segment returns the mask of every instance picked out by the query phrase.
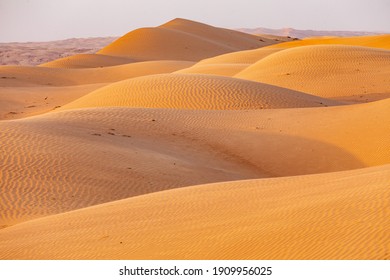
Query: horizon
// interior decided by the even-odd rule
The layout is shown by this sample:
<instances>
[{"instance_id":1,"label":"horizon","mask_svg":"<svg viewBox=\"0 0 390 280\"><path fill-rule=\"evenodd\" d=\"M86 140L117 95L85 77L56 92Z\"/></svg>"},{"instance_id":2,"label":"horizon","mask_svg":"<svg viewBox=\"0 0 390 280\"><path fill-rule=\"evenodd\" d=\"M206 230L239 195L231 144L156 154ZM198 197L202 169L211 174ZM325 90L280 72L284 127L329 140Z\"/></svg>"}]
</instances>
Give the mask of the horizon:
<instances>
[{"instance_id":1,"label":"horizon","mask_svg":"<svg viewBox=\"0 0 390 280\"><path fill-rule=\"evenodd\" d=\"M239 29L268 29L276 31L279 30L285 30L287 29L299 31L303 31L326 32L358 32L365 33L390 34L390 32L375 31L359 30L340 30L306 29L299 29L292 27L271 28L266 26L250 27L245 27L229 28L222 26L216 26L214 27L225 28L235 30L240 32L244 32ZM140 28L143 28L143 26L140 26L125 33L121 35L94 36L78 37L71 37L52 40L40 41L10 41L4 42L0 40L0 44L15 43L21 43L19 44L28 43L41 43L57 41L63 41L77 39L84 39L107 38L119 38L123 36L128 33ZM197 22L213 26L212 25L204 22L201 22L189 19L184 19L187 20ZM160 24L161 25L177 18L172 19ZM151 25L147 27L152 27Z\"/></svg>"},{"instance_id":2,"label":"horizon","mask_svg":"<svg viewBox=\"0 0 390 280\"><path fill-rule=\"evenodd\" d=\"M313 3L309 0L298 0L293 3L280 0L274 1L233 0L229 1L216 0L211 3L201 0L194 3L184 3L178 0L162 1L148 0L140 3L133 1L115 0L108 2L87 0L81 1L71 0L64 3L59 1L47 0L0 0L0 43L42 42L82 38L111 37L119 37L137 28L158 26L175 18L182 18L203 23L214 26L232 29L247 28L287 29L325 31L373 32L386 34L390 33L390 23L386 11L390 10L390 4L384 0L362 1L347 0L342 2L334 0L330 0L325 3Z\"/></svg>"}]
</instances>

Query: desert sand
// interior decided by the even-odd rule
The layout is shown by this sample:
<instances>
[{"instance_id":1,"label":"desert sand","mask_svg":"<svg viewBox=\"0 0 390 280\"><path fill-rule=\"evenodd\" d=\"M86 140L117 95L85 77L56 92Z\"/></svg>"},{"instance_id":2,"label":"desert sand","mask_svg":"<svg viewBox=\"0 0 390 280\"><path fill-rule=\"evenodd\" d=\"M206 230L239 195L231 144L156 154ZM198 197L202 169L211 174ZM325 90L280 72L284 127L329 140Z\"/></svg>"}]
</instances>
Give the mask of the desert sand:
<instances>
[{"instance_id":1,"label":"desert sand","mask_svg":"<svg viewBox=\"0 0 390 280\"><path fill-rule=\"evenodd\" d=\"M163 25L135 30L96 51L53 60L37 66L0 65L0 259L389 259L390 201L390 36L384 35L296 40L251 35L176 18Z\"/></svg>"},{"instance_id":2,"label":"desert sand","mask_svg":"<svg viewBox=\"0 0 390 280\"><path fill-rule=\"evenodd\" d=\"M18 42L4 43L0 43L0 65L37 65L70 56L80 54L84 56L90 54L92 54L116 39L116 37L99 37L95 38L75 38L57 41L41 42L26 42L22 43Z\"/></svg>"}]
</instances>

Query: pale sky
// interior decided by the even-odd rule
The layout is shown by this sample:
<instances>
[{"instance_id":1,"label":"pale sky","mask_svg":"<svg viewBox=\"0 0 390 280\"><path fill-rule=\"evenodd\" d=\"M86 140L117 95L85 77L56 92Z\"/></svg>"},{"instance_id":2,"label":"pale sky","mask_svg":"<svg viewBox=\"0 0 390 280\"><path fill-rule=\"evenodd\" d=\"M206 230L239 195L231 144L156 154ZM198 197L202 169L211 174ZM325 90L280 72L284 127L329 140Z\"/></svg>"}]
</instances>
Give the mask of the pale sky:
<instances>
[{"instance_id":1,"label":"pale sky","mask_svg":"<svg viewBox=\"0 0 390 280\"><path fill-rule=\"evenodd\" d=\"M0 0L0 42L24 41L45 41L79 37L120 36L136 28L150 26L156 26L177 17L185 18L221 27L234 28L246 27L250 28L259 27L277 28L292 27L298 29L331 30L364 31L376 31L390 33L390 0L253 0L63 0Z\"/></svg>"}]
</instances>

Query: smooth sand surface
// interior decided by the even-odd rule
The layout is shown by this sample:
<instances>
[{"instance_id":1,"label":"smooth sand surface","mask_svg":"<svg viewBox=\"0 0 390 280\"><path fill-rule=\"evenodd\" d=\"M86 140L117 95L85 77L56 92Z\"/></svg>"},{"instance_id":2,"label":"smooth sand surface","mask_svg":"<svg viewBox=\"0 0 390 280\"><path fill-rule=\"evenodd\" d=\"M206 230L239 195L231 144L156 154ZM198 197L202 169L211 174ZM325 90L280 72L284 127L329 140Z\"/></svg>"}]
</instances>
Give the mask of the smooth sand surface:
<instances>
[{"instance_id":1,"label":"smooth sand surface","mask_svg":"<svg viewBox=\"0 0 390 280\"><path fill-rule=\"evenodd\" d=\"M0 66L0 259L389 259L390 204L390 56L388 36L372 36L348 38L314 38L278 44L283 38L254 36L181 19L176 19L158 27L132 31L95 54L82 54L52 61L40 66Z\"/></svg>"},{"instance_id":2,"label":"smooth sand surface","mask_svg":"<svg viewBox=\"0 0 390 280\"><path fill-rule=\"evenodd\" d=\"M193 109L208 110L237 110L252 109L313 107L338 105L339 103L298 92L265 84L258 83L227 77L222 77L210 75L190 74L164 74L160 75L152 75L123 81L115 83L95 91L63 107L65 109L103 107L124 107L157 108Z\"/></svg>"},{"instance_id":3,"label":"smooth sand surface","mask_svg":"<svg viewBox=\"0 0 390 280\"><path fill-rule=\"evenodd\" d=\"M248 49L253 49L278 43L273 40L222 28L217 28L204 24L182 19L176 19L157 27L142 28L130 32L96 53L106 55L128 57L137 60L159 60L163 59L196 61L221 54L236 51Z\"/></svg>"},{"instance_id":4,"label":"smooth sand surface","mask_svg":"<svg viewBox=\"0 0 390 280\"><path fill-rule=\"evenodd\" d=\"M146 195L26 222L0 231L0 257L11 259L215 259L390 259L388 248L390 224L390 182L390 165L380 167L326 174L270 179L243 181L196 186Z\"/></svg>"},{"instance_id":5,"label":"smooth sand surface","mask_svg":"<svg viewBox=\"0 0 390 280\"><path fill-rule=\"evenodd\" d=\"M343 99L344 98L365 101L370 99L370 94L383 94L384 99L390 96L390 51L381 49L350 46L326 45L317 45L292 48L277 52L266 57L253 64L236 75L235 77L271 84L300 91L319 96L329 98Z\"/></svg>"}]
</instances>

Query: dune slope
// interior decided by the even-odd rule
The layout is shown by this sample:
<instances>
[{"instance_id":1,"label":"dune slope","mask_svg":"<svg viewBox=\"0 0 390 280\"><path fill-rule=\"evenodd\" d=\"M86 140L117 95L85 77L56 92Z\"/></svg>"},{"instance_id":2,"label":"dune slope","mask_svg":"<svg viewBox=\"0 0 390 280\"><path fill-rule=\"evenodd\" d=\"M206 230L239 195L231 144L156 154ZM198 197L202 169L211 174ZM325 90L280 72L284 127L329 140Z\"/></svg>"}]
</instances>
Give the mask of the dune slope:
<instances>
[{"instance_id":1,"label":"dune slope","mask_svg":"<svg viewBox=\"0 0 390 280\"><path fill-rule=\"evenodd\" d=\"M94 54L77 54L71 56L54 60L40 65L44 67L61 68L91 68L104 67L131 63L136 61L128 58L122 57L117 57L104 55Z\"/></svg>"},{"instance_id":2,"label":"dune slope","mask_svg":"<svg viewBox=\"0 0 390 280\"><path fill-rule=\"evenodd\" d=\"M179 70L175 73L181 73L206 74L226 76L232 77L245 69L254 63L271 54L281 50L276 48L268 49L270 48L257 48L259 49L234 52L225 54L202 60L190 67Z\"/></svg>"},{"instance_id":3,"label":"dune slope","mask_svg":"<svg viewBox=\"0 0 390 280\"><path fill-rule=\"evenodd\" d=\"M153 75L122 81L97 90L63 107L63 109L68 109L90 107L119 107L165 108L184 109L219 110L232 110L278 108L301 107L316 107L323 106L338 105L338 103L317 97L294 91L269 85L232 78L222 77L209 75L189 74L164 74L160 75Z\"/></svg>"},{"instance_id":4,"label":"dune slope","mask_svg":"<svg viewBox=\"0 0 390 280\"><path fill-rule=\"evenodd\" d=\"M5 259L209 259L390 259L388 248L390 224L390 182L390 165L380 167L318 175L243 181L197 186L156 193L35 220L0 230L0 258Z\"/></svg>"},{"instance_id":5,"label":"dune slope","mask_svg":"<svg viewBox=\"0 0 390 280\"><path fill-rule=\"evenodd\" d=\"M274 40L260 38L260 37L226 29L218 28L192 21L181 19L176 19L158 27L137 29L128 33L96 53L106 55L127 57L138 60L162 60L164 59L198 61L205 58L210 57L229 52L257 48L268 45L275 44Z\"/></svg>"},{"instance_id":6,"label":"dune slope","mask_svg":"<svg viewBox=\"0 0 390 280\"><path fill-rule=\"evenodd\" d=\"M18 120L0 122L1 157L0 166L0 182L3 187L0 202L2 227L37 217L59 213L101 203L166 189L212 182L254 178L275 177L338 171L386 164L390 162L389 143L389 100L365 104L321 108L239 111L208 111L164 109L110 108L71 110Z\"/></svg>"},{"instance_id":7,"label":"dune slope","mask_svg":"<svg viewBox=\"0 0 390 280\"><path fill-rule=\"evenodd\" d=\"M266 57L237 74L236 77L271 84L296 90L323 97L332 98L362 100L370 100L370 95L376 95L377 99L389 97L390 91L390 51L371 48L349 46L325 45L320 45L316 46L306 46L289 49L277 52Z\"/></svg>"}]
</instances>

